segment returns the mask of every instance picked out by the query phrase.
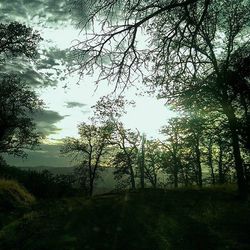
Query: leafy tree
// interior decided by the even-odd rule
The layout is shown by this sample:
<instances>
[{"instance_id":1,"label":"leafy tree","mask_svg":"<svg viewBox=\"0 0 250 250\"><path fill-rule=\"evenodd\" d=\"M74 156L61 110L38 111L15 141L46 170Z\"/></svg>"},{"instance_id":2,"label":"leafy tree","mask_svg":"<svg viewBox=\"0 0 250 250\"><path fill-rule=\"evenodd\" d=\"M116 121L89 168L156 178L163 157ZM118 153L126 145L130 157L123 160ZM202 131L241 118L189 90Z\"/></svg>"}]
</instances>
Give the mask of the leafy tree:
<instances>
[{"instance_id":1,"label":"leafy tree","mask_svg":"<svg viewBox=\"0 0 250 250\"><path fill-rule=\"evenodd\" d=\"M2 56L1 60L4 57L17 56L24 55L29 58L30 58L34 57L37 53L37 46L41 39L40 35L35 31L31 28L17 22L12 22L8 24L6 24L0 23L0 55Z\"/></svg>"},{"instance_id":2,"label":"leafy tree","mask_svg":"<svg viewBox=\"0 0 250 250\"><path fill-rule=\"evenodd\" d=\"M138 169L138 156L140 141L140 136L139 131L135 132L129 129L125 129L123 124L119 121L122 116L126 113L125 108L127 105L131 105L134 103L128 101L122 96L118 96L117 98L113 98L110 96L103 96L97 103L94 107L95 111L94 112L95 114L94 118L102 123L109 123L113 127L113 131L112 136L110 139L110 144L112 145L113 157L111 164L115 166L116 169L114 173L119 185L123 188L130 184L132 189L136 189L136 173Z\"/></svg>"},{"instance_id":3,"label":"leafy tree","mask_svg":"<svg viewBox=\"0 0 250 250\"><path fill-rule=\"evenodd\" d=\"M100 169L103 155L107 152L107 150L113 129L112 124L107 124L99 126L96 123L88 124L84 122L78 126L79 132L79 138L75 138L69 137L64 140L64 145L61 149L61 154L66 154L71 156L73 160L80 162L80 167L87 170L82 170L83 175L82 176L84 182L87 181L88 190L88 194L91 195L93 194L94 184L98 176L98 172ZM85 176L87 172L87 177Z\"/></svg>"},{"instance_id":4,"label":"leafy tree","mask_svg":"<svg viewBox=\"0 0 250 250\"><path fill-rule=\"evenodd\" d=\"M140 136L139 132L136 133L129 129L125 129L122 123L114 123L114 132L112 138L112 144L117 147L118 147L118 151L115 155L113 163L117 169L116 173L115 174L119 180L120 179L124 176L127 175L129 176L129 182L131 186L132 190L136 188L136 169L138 166L138 154L140 142Z\"/></svg>"},{"instance_id":5,"label":"leafy tree","mask_svg":"<svg viewBox=\"0 0 250 250\"><path fill-rule=\"evenodd\" d=\"M145 179L148 180L151 184L153 188L156 188L157 187L158 179L158 174L159 172L162 168L162 152L163 154L159 141L153 140L146 140L145 143L145 147L144 152L145 150L144 163L144 169Z\"/></svg>"},{"instance_id":6,"label":"leafy tree","mask_svg":"<svg viewBox=\"0 0 250 250\"><path fill-rule=\"evenodd\" d=\"M207 98L206 101L209 106L217 105L217 109L226 116L231 135L231 141L232 145L238 184L240 194L242 197L246 196L246 187L243 162L241 154L239 138L240 135L239 130L240 125L238 106L242 111L242 107L235 97L235 92L232 87L232 82L237 85L241 83L237 80L232 78L232 70L234 63L234 55L238 49L245 47L247 39L241 39L242 35L246 32L250 20L249 9L250 6L244 1L211 1L200 25L198 29L196 28L199 21L197 18L198 6L194 6L193 11L189 13L186 23L194 23L193 27L188 29L184 26L177 29L179 36L176 36L170 45L170 49L166 56L170 62L166 68L162 63L162 71L158 71L158 82L165 90L165 96L170 95L172 99L169 102L176 102L173 98L178 99L185 95L186 99L193 99L197 103L203 95ZM160 72L163 72L165 67L165 72L162 76ZM187 91L190 96L187 96Z\"/></svg>"},{"instance_id":7,"label":"leafy tree","mask_svg":"<svg viewBox=\"0 0 250 250\"><path fill-rule=\"evenodd\" d=\"M170 120L168 125L162 128L161 133L165 135L167 137L165 142L163 143L162 144L168 153L164 155L165 167L165 169L169 171L169 173L173 178L174 187L178 187L179 181L179 173L182 167L181 157L183 145L183 133L181 125L183 125L180 123L181 119L179 118L174 118Z\"/></svg>"},{"instance_id":8,"label":"leafy tree","mask_svg":"<svg viewBox=\"0 0 250 250\"><path fill-rule=\"evenodd\" d=\"M0 78L0 90L1 88L0 97L0 153L5 153L12 154L18 156L26 156L24 149L31 149L38 144L41 138L41 134L37 132L35 124L31 115L40 110L42 106L42 102L37 96L35 92L31 90L29 86L28 86L17 77L12 75L8 75Z\"/></svg>"},{"instance_id":9,"label":"leafy tree","mask_svg":"<svg viewBox=\"0 0 250 250\"><path fill-rule=\"evenodd\" d=\"M241 72L242 67L236 67L234 55L246 46L249 38L248 33L250 18L250 8L249 1L239 0L228 1L224 0L218 1L207 0L161 1L150 2L146 1L134 1L126 0L122 2L117 0L111 1L102 0L96 2L90 6L89 15L86 25L97 20L100 15L104 17L101 22L101 31L88 36L86 40L76 45L76 49L80 54L79 59L81 73L86 69L92 72L97 65L101 70L99 80L107 79L111 81L116 80L116 87L120 83L127 84L136 80L138 75L154 85L161 86L160 96L168 99L169 103L176 103L176 99L188 96L197 103L204 92L208 93L206 100L209 105L217 105L220 110L227 118L231 134L231 138L239 191L242 196L246 196L246 183L240 145L240 127L241 123L238 114L238 106L242 111L246 106L244 102L247 98L245 91L237 92L235 86L240 86L242 82L232 76L232 72ZM138 43L140 34L145 34L146 45L142 46ZM249 85L244 83L245 88L249 92ZM246 124L250 121L245 114ZM249 54L245 58L248 63ZM144 66L148 71L143 70ZM148 72L145 79L145 72Z\"/></svg>"},{"instance_id":10,"label":"leafy tree","mask_svg":"<svg viewBox=\"0 0 250 250\"><path fill-rule=\"evenodd\" d=\"M38 99L37 95L32 91L30 87L17 76L12 74L1 74L0 79L0 90L1 88L0 97L0 153L6 153L18 156L26 156L24 149L32 149L38 143L42 136L36 131L34 122L31 115L42 108L42 101ZM22 24L15 22L8 24L0 24L0 58L2 62L10 58L24 55L25 57L31 58L35 56L37 52L37 45L41 38L39 34L28 27Z\"/></svg>"}]
</instances>

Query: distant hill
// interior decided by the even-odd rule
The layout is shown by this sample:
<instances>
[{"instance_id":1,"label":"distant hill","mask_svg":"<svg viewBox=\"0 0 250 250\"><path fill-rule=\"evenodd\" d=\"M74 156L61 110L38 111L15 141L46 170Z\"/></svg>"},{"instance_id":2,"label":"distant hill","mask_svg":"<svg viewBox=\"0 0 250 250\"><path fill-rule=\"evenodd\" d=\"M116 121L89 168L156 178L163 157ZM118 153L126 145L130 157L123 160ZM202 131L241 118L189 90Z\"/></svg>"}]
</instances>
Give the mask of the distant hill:
<instances>
[{"instance_id":1,"label":"distant hill","mask_svg":"<svg viewBox=\"0 0 250 250\"><path fill-rule=\"evenodd\" d=\"M97 181L94 192L96 194L105 193L110 191L114 189L116 184L113 174L114 170L114 168L105 168L100 174L101 178L98 180ZM72 174L74 170L74 167L58 167L40 166L36 166L32 167L19 167L24 170L29 170L41 172L42 171L47 170L54 174L66 174L64 175Z\"/></svg>"},{"instance_id":2,"label":"distant hill","mask_svg":"<svg viewBox=\"0 0 250 250\"><path fill-rule=\"evenodd\" d=\"M40 172L46 170L47 170L54 174L72 174L74 169L73 167L58 167L42 166L27 167L29 166L25 167L20 167L21 169L26 170L38 171Z\"/></svg>"}]
</instances>

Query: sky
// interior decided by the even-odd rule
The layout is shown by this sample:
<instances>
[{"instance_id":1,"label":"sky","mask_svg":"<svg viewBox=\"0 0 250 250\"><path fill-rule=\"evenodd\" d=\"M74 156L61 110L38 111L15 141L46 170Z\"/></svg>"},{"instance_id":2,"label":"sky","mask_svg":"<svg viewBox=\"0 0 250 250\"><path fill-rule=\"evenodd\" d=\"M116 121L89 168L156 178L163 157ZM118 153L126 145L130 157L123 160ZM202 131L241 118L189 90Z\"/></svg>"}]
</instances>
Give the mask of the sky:
<instances>
[{"instance_id":1,"label":"sky","mask_svg":"<svg viewBox=\"0 0 250 250\"><path fill-rule=\"evenodd\" d=\"M62 139L68 136L77 137L77 125L83 121L87 121L93 112L91 108L101 96L109 94L114 90L114 86L104 82L96 88L95 82L98 72L93 75L86 75L79 82L79 76L77 73L69 74L67 69L73 62L69 51L75 39L84 39L79 26L79 20L87 16L86 7L83 3L79 8L71 8L68 0L1 0L0 5L0 22L7 23L12 21L16 21L24 23L36 30L40 33L43 39L39 46L39 57L33 62L21 61L17 59L12 61L10 65L6 65L4 70L17 71L22 74L22 76L34 89L45 104L45 110L35 116L38 130L44 133L46 137L38 150L28 152L28 158L24 159L7 157L7 160L10 164L18 166L46 166L63 167L73 164L59 153L61 145ZM136 87L132 87L123 93L126 99L135 101L135 107L131 107L127 110L127 114L122 118L126 128L138 129L141 132L146 133L148 138L158 138L162 136L158 133L160 128L167 123L168 119L176 115L164 105L164 100L157 100L155 96L139 95L146 90L144 86L138 83Z\"/></svg>"}]
</instances>

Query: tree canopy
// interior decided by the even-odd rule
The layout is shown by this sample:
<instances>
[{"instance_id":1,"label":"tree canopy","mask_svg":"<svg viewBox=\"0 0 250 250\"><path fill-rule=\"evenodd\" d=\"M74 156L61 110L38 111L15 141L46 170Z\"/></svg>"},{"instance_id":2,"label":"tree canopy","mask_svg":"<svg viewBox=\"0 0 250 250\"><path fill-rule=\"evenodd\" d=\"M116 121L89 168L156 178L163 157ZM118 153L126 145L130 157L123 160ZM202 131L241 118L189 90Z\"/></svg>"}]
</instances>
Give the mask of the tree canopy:
<instances>
[{"instance_id":1,"label":"tree canopy","mask_svg":"<svg viewBox=\"0 0 250 250\"><path fill-rule=\"evenodd\" d=\"M41 138L41 134L37 132L35 124L32 115L40 110L43 104L34 91L22 80L22 75L18 76L12 73L7 74L1 72L0 79L0 153L6 153L18 156L26 156L25 149L31 149L38 144ZM2 62L18 56L25 56L32 59L37 53L37 47L38 43L41 39L40 35L25 25L15 22L7 24L0 24L0 55Z\"/></svg>"},{"instance_id":2,"label":"tree canopy","mask_svg":"<svg viewBox=\"0 0 250 250\"><path fill-rule=\"evenodd\" d=\"M120 84L123 88L136 81L139 77L146 83L153 87L154 92L159 92L159 96L166 99L168 103L180 110L219 111L227 121L231 136L230 140L233 151L239 189L243 197L246 192L246 180L242 150L241 139L246 135L245 146L249 145L249 134L243 131L249 131L249 96L250 90L247 70L249 66L249 42L250 4L248 0L217 1L211 0L148 1L135 0L117 1L108 1L104 0L91 2L89 6L89 18L82 23L87 27L92 23L93 33L86 32L86 39L77 43L74 47L79 65L77 69L82 76L86 72L94 72L96 68L100 70L99 81L106 80L114 82L116 89Z\"/></svg>"}]
</instances>

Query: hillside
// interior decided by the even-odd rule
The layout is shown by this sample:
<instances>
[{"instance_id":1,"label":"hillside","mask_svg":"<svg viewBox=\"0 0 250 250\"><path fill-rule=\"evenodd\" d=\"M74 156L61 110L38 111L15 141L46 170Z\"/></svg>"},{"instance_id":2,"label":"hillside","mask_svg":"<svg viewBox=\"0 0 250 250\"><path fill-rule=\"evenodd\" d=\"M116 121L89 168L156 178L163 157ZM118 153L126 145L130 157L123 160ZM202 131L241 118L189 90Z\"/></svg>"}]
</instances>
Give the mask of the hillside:
<instances>
[{"instance_id":1,"label":"hillside","mask_svg":"<svg viewBox=\"0 0 250 250\"><path fill-rule=\"evenodd\" d=\"M162 250L171 249L175 250L226 249L250 249L250 207L249 202L242 202L238 200L234 192L220 189L190 190L149 190L133 192L127 192L116 194L100 195L90 199L84 198L73 198L41 203L34 207L32 212L27 213L21 218L3 227L0 232L0 249L5 250L18 249L18 250L81 249L103 250L107 249L132 250Z\"/></svg>"},{"instance_id":2,"label":"hillside","mask_svg":"<svg viewBox=\"0 0 250 250\"><path fill-rule=\"evenodd\" d=\"M20 167L20 169L27 170L36 171L40 172L46 170L47 170L54 174L72 174L74 169L73 167L61 167L39 166L30 167L26 166L28 167Z\"/></svg>"},{"instance_id":3,"label":"hillside","mask_svg":"<svg viewBox=\"0 0 250 250\"><path fill-rule=\"evenodd\" d=\"M95 194L99 194L103 193L108 192L115 189L116 184L113 173L114 172L114 168L110 167L108 168L103 168L101 172L100 173L100 178L96 180L94 191ZM59 174L68 175L72 174L74 170L74 167L59 167L39 166L36 166L32 167L17 167L23 170L28 170L40 172L47 170L53 174L55 175Z\"/></svg>"},{"instance_id":4,"label":"hillside","mask_svg":"<svg viewBox=\"0 0 250 250\"><path fill-rule=\"evenodd\" d=\"M3 210L9 211L14 209L17 207L24 207L30 204L34 203L35 199L26 189L17 182L13 180L10 180L0 179L0 213L2 209Z\"/></svg>"}]
</instances>

